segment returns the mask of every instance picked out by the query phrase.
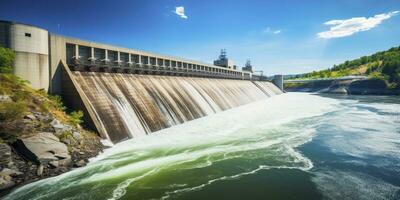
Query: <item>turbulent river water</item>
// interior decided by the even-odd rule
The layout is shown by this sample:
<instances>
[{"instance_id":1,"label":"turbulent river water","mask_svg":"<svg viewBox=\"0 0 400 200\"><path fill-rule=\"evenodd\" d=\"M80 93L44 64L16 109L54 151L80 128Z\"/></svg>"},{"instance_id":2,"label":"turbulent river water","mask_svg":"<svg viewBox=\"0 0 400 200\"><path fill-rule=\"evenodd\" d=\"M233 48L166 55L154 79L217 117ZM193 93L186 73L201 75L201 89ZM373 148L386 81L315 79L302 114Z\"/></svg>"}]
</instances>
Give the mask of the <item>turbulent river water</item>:
<instances>
[{"instance_id":1,"label":"turbulent river water","mask_svg":"<svg viewBox=\"0 0 400 200\"><path fill-rule=\"evenodd\" d=\"M125 141L114 146L92 160L89 165L58 176L40 181L18 188L3 199L11 199L400 199L400 98L396 97L319 95L300 93L286 93L178 125L149 135Z\"/></svg>"}]
</instances>

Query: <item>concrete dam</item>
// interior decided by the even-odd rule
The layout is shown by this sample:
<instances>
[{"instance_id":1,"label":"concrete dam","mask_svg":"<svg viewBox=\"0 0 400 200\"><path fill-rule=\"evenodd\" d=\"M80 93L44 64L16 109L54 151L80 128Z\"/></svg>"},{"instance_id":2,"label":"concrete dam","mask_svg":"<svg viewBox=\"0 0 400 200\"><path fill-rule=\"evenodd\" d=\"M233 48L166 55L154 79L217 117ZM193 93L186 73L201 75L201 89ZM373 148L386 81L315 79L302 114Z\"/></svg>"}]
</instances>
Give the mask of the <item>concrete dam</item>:
<instances>
[{"instance_id":1,"label":"concrete dam","mask_svg":"<svg viewBox=\"0 0 400 200\"><path fill-rule=\"evenodd\" d=\"M115 143L183 123L191 120L260 100L282 93L281 89L268 81L261 81L249 71L242 71L229 66L223 67L185 59L107 45L70 38L49 33L45 30L33 26L10 22L0 21L0 45L13 49L16 53L15 74L31 82L32 86L38 89L42 88L53 94L61 95L69 108L84 111L87 125L98 132L102 137Z\"/></svg>"}]
</instances>

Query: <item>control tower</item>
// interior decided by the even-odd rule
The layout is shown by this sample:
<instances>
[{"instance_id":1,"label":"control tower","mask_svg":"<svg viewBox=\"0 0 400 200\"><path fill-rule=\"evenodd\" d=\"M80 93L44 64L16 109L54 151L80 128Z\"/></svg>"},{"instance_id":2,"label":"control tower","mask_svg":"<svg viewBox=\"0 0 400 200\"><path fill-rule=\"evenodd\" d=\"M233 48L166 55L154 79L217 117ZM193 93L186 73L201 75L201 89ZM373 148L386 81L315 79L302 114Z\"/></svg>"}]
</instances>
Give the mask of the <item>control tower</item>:
<instances>
[{"instance_id":1,"label":"control tower","mask_svg":"<svg viewBox=\"0 0 400 200\"><path fill-rule=\"evenodd\" d=\"M221 49L221 51L220 55L218 59L214 61L214 65L227 68L232 69L234 69L234 64L233 60L228 59L226 54L226 50L225 49Z\"/></svg>"},{"instance_id":2,"label":"control tower","mask_svg":"<svg viewBox=\"0 0 400 200\"><path fill-rule=\"evenodd\" d=\"M243 71L253 72L252 66L250 61L249 58L246 62L245 67L242 68L242 72Z\"/></svg>"}]
</instances>

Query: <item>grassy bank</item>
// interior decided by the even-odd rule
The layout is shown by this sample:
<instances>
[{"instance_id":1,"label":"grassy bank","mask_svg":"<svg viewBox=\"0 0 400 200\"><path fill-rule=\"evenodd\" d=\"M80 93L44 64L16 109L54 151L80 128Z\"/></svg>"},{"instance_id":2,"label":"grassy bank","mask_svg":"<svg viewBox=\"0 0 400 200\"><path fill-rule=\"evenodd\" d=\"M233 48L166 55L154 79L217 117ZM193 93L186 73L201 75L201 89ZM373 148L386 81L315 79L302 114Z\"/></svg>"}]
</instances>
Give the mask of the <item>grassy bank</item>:
<instances>
[{"instance_id":1,"label":"grassy bank","mask_svg":"<svg viewBox=\"0 0 400 200\"><path fill-rule=\"evenodd\" d=\"M393 89L400 88L400 47L395 47L388 50L376 53L368 56L364 56L357 59L351 60L338 65L335 65L331 68L324 70L310 72L297 77L295 78L308 79L335 78L346 76L357 75L363 75L367 76L371 79L377 79L384 80L386 83L388 88Z\"/></svg>"}]
</instances>

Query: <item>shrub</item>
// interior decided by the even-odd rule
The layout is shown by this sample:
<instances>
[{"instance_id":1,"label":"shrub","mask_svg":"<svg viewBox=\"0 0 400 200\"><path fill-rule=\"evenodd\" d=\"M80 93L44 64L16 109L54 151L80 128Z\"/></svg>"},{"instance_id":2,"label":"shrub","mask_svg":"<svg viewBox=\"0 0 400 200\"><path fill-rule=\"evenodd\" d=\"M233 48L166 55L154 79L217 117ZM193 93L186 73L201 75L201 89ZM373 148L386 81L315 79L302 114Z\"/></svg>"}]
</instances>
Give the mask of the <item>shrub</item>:
<instances>
[{"instance_id":1,"label":"shrub","mask_svg":"<svg viewBox=\"0 0 400 200\"><path fill-rule=\"evenodd\" d=\"M70 115L69 119L70 123L71 123L75 125L81 124L83 122L83 118L84 114L82 111L74 111L70 113Z\"/></svg>"},{"instance_id":2,"label":"shrub","mask_svg":"<svg viewBox=\"0 0 400 200\"><path fill-rule=\"evenodd\" d=\"M0 47L0 73L12 73L12 64L15 58L15 54L11 49Z\"/></svg>"},{"instance_id":3,"label":"shrub","mask_svg":"<svg viewBox=\"0 0 400 200\"><path fill-rule=\"evenodd\" d=\"M57 109L61 111L63 111L67 108L64 105L61 97L57 95L49 95L48 97L51 101L55 109Z\"/></svg>"},{"instance_id":4,"label":"shrub","mask_svg":"<svg viewBox=\"0 0 400 200\"><path fill-rule=\"evenodd\" d=\"M25 103L21 101L17 101L19 102L5 102L0 104L0 121L11 121L17 119L22 118L26 111L27 111L27 107Z\"/></svg>"}]
</instances>

